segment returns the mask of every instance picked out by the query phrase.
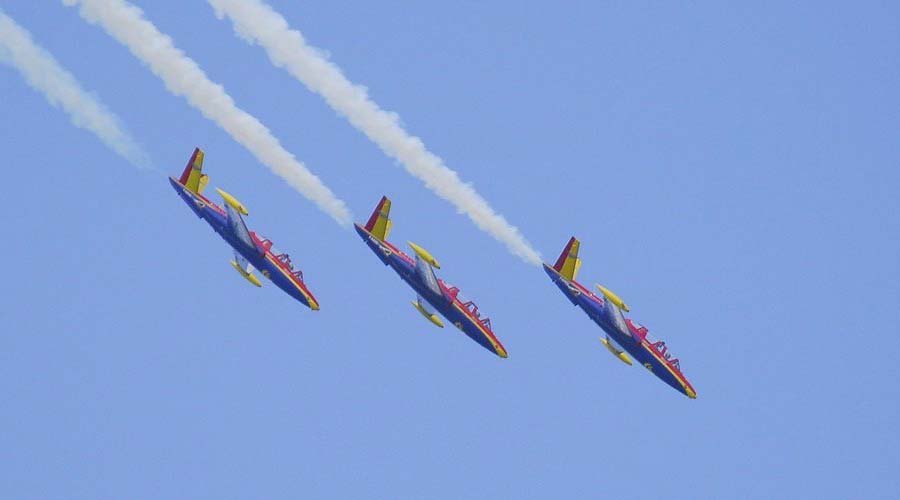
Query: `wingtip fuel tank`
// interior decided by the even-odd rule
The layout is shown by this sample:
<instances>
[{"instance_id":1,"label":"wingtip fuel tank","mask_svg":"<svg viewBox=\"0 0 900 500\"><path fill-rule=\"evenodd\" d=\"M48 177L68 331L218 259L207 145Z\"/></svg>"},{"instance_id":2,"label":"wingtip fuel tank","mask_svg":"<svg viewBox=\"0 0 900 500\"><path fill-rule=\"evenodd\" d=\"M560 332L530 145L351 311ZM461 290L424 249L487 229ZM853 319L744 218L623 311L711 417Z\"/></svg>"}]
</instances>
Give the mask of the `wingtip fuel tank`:
<instances>
[{"instance_id":1,"label":"wingtip fuel tank","mask_svg":"<svg viewBox=\"0 0 900 500\"><path fill-rule=\"evenodd\" d=\"M440 265L437 261L428 251L412 242L408 242L409 245L420 258L432 266L436 268L440 269Z\"/></svg>"},{"instance_id":2,"label":"wingtip fuel tank","mask_svg":"<svg viewBox=\"0 0 900 500\"><path fill-rule=\"evenodd\" d=\"M220 188L216 188L216 190L222 197L227 204L233 208L238 211L243 215L248 216L249 214L247 210L241 202L231 195Z\"/></svg>"},{"instance_id":3,"label":"wingtip fuel tank","mask_svg":"<svg viewBox=\"0 0 900 500\"><path fill-rule=\"evenodd\" d=\"M260 281L254 274L246 272L236 261L232 260L230 262L237 272L248 281L257 287L261 287L262 285Z\"/></svg>"},{"instance_id":4,"label":"wingtip fuel tank","mask_svg":"<svg viewBox=\"0 0 900 500\"><path fill-rule=\"evenodd\" d=\"M616 349L606 338L600 338L601 341L609 351L609 352L615 356L620 360L630 366L633 364L629 356L623 351Z\"/></svg>"},{"instance_id":5,"label":"wingtip fuel tank","mask_svg":"<svg viewBox=\"0 0 900 500\"><path fill-rule=\"evenodd\" d=\"M620 309L624 310L625 312L629 312L630 308L613 292L607 288L603 286L598 284L597 287L606 298Z\"/></svg>"},{"instance_id":6,"label":"wingtip fuel tank","mask_svg":"<svg viewBox=\"0 0 900 500\"><path fill-rule=\"evenodd\" d=\"M421 304L416 301L412 301L411 304L427 319L432 323L440 328L444 328L444 325L441 319L434 313L429 313Z\"/></svg>"}]
</instances>

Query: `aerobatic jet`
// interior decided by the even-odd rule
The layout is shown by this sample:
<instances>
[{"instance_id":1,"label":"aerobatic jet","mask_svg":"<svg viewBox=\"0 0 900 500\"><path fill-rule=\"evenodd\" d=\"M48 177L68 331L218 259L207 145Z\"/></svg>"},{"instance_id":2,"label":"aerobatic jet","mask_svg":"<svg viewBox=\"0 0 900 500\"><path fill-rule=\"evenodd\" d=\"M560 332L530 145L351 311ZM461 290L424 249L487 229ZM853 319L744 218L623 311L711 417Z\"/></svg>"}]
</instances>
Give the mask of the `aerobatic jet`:
<instances>
[{"instance_id":1,"label":"aerobatic jet","mask_svg":"<svg viewBox=\"0 0 900 500\"><path fill-rule=\"evenodd\" d=\"M651 340L646 327L624 317L623 312L630 312L629 307L612 291L601 285L596 285L600 295L595 294L574 280L582 262L578 257L580 242L572 236L553 267L544 263L544 269L551 279L571 302L586 312L589 317L603 329L606 334L601 341L611 354L628 365L633 365L629 354L652 373L672 387L693 399L697 396L695 391L682 372L679 360L673 357L663 341Z\"/></svg>"},{"instance_id":2,"label":"aerobatic jet","mask_svg":"<svg viewBox=\"0 0 900 500\"><path fill-rule=\"evenodd\" d=\"M438 313L484 348L503 358L508 356L505 349L492 331L490 319L481 317L477 307L474 303L463 298L458 289L435 276L434 269L441 267L436 259L425 249L411 242L409 246L414 251L415 259L405 254L386 240L392 224L389 215L391 202L386 196L382 198L365 226L355 224L357 232L382 262L393 269L418 295L411 305L435 326L443 328L444 324Z\"/></svg>"},{"instance_id":3,"label":"aerobatic jet","mask_svg":"<svg viewBox=\"0 0 900 500\"><path fill-rule=\"evenodd\" d=\"M203 219L234 249L234 259L230 263L238 273L249 282L258 287L262 285L260 280L254 273L254 269L258 271L293 298L314 310L319 310L319 304L304 282L302 272L294 267L288 254L276 249L270 240L249 231L241 215L249 215L245 207L233 196L220 189L216 189L225 202L223 207L218 206L201 194L208 182L208 176L202 173L204 152L196 147L180 178L169 177L170 182L175 190L197 216Z\"/></svg>"}]
</instances>

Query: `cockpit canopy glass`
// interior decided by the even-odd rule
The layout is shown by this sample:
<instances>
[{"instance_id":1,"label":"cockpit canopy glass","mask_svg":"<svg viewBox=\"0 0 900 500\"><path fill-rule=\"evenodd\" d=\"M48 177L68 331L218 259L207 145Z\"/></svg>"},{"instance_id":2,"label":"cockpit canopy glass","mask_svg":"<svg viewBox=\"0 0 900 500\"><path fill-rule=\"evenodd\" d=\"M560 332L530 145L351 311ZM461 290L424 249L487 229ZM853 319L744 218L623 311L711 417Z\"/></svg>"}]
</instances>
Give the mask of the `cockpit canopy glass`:
<instances>
[{"instance_id":1,"label":"cockpit canopy glass","mask_svg":"<svg viewBox=\"0 0 900 500\"><path fill-rule=\"evenodd\" d=\"M658 341L652 343L652 347L661 355L662 355L669 364L671 366L680 371L680 363L678 359L673 357L672 353L668 351L668 349L664 341Z\"/></svg>"},{"instance_id":2,"label":"cockpit canopy glass","mask_svg":"<svg viewBox=\"0 0 900 500\"><path fill-rule=\"evenodd\" d=\"M273 245L272 245L269 250L272 255L281 263L287 267L291 269L293 268L290 256Z\"/></svg>"},{"instance_id":3,"label":"cockpit canopy glass","mask_svg":"<svg viewBox=\"0 0 900 500\"><path fill-rule=\"evenodd\" d=\"M269 239L261 239L262 246L267 246L270 253L274 256L276 260L290 270L292 275L300 281L303 282L303 275L300 269L295 270L289 254L282 251L273 245Z\"/></svg>"},{"instance_id":4,"label":"cockpit canopy glass","mask_svg":"<svg viewBox=\"0 0 900 500\"><path fill-rule=\"evenodd\" d=\"M482 318L477 306L473 301L465 301L462 306L488 330L492 330L491 325L490 319L486 317Z\"/></svg>"},{"instance_id":5,"label":"cockpit canopy glass","mask_svg":"<svg viewBox=\"0 0 900 500\"><path fill-rule=\"evenodd\" d=\"M629 319L629 320L634 328L634 329L643 334L646 335L648 331L648 329L644 326L634 321Z\"/></svg>"},{"instance_id":6,"label":"cockpit canopy glass","mask_svg":"<svg viewBox=\"0 0 900 500\"><path fill-rule=\"evenodd\" d=\"M455 286L445 281L440 281L453 295L455 292L455 297L469 313L477 319L487 331L492 331L492 327L490 319L486 317L482 318L477 305L472 301L467 299L463 293Z\"/></svg>"}]
</instances>

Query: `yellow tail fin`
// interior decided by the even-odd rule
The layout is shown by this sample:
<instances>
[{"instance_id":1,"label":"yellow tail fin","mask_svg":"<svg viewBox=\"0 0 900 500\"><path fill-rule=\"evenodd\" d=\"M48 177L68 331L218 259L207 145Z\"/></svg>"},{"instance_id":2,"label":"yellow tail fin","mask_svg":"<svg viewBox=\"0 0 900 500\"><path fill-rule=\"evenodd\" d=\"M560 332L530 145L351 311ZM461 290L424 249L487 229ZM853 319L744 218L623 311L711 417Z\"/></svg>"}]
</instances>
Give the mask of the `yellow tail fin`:
<instances>
[{"instance_id":1,"label":"yellow tail fin","mask_svg":"<svg viewBox=\"0 0 900 500\"><path fill-rule=\"evenodd\" d=\"M568 280L574 280L581 265L581 261L578 257L580 243L575 237L571 237L568 243L559 257L553 268Z\"/></svg>"},{"instance_id":2,"label":"yellow tail fin","mask_svg":"<svg viewBox=\"0 0 900 500\"><path fill-rule=\"evenodd\" d=\"M179 182L192 192L201 195L208 182L208 176L202 173L204 154L201 149L195 148L194 152L188 162L179 180Z\"/></svg>"},{"instance_id":3,"label":"yellow tail fin","mask_svg":"<svg viewBox=\"0 0 900 500\"><path fill-rule=\"evenodd\" d=\"M391 206L391 201L384 195L370 217L365 227L371 234L382 241L386 240L390 231L392 224L389 218L389 214Z\"/></svg>"}]
</instances>

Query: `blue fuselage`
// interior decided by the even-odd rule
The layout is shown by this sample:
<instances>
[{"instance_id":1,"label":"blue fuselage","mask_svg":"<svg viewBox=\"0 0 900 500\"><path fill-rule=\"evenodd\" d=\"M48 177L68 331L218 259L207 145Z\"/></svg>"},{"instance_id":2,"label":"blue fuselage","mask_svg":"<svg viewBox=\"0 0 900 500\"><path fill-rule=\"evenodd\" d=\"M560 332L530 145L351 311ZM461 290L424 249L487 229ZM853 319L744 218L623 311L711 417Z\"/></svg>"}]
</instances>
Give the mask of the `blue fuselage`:
<instances>
[{"instance_id":1,"label":"blue fuselage","mask_svg":"<svg viewBox=\"0 0 900 500\"><path fill-rule=\"evenodd\" d=\"M225 212L218 207L187 189L175 179L170 177L170 182L175 190L196 215L204 220L239 254L277 286L289 295L307 306L312 307L311 302L290 275L273 261L272 256L262 248L255 244L251 246L244 242L233 228Z\"/></svg>"},{"instance_id":2,"label":"blue fuselage","mask_svg":"<svg viewBox=\"0 0 900 500\"><path fill-rule=\"evenodd\" d=\"M494 346L487 332L482 325L465 313L458 301L448 296L445 292L437 293L432 288L417 271L415 261L401 252L387 245L376 238L363 227L356 223L356 230L360 236L384 264L392 268L422 299L426 301L438 312L451 323L484 348L502 357L506 357L506 353L502 346L497 342L498 347Z\"/></svg>"},{"instance_id":3,"label":"blue fuselage","mask_svg":"<svg viewBox=\"0 0 900 500\"><path fill-rule=\"evenodd\" d=\"M601 299L585 289L568 280L551 267L544 263L544 270L552 280L572 303L580 308L617 344L629 354L638 362L667 384L686 395L692 397L687 388L687 382L682 375L677 374L662 357L652 351L653 347L643 340L639 341L629 330L620 311L610 301Z\"/></svg>"}]
</instances>

